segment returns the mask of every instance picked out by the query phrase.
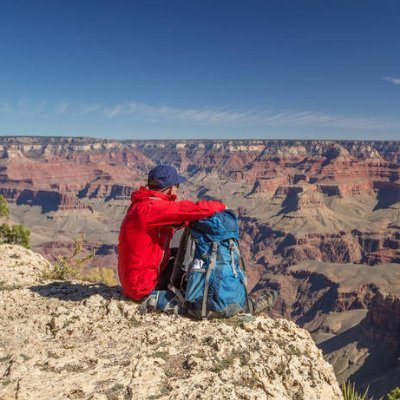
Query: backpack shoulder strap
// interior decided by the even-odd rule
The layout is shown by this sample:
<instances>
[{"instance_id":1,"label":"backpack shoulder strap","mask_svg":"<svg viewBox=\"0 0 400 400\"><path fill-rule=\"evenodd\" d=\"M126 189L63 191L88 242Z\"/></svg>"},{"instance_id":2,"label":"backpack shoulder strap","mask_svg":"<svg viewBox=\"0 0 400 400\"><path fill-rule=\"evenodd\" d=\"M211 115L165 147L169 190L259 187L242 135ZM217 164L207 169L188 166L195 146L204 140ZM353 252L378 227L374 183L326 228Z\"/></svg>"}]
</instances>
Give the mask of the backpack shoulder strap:
<instances>
[{"instance_id":1,"label":"backpack shoulder strap","mask_svg":"<svg viewBox=\"0 0 400 400\"><path fill-rule=\"evenodd\" d=\"M240 247L239 241L236 241L237 249L238 252L240 265L243 271L244 280L244 284L246 296L247 309L251 311L250 304L248 289L247 272L244 260Z\"/></svg>"},{"instance_id":2,"label":"backpack shoulder strap","mask_svg":"<svg viewBox=\"0 0 400 400\"><path fill-rule=\"evenodd\" d=\"M185 258L190 237L190 232L189 228L185 228L181 237L176 257L175 258L173 268L168 286L168 289L172 291L177 297L179 301L183 304L185 301L184 296L180 289L181 289L180 281L182 274L182 267L184 266Z\"/></svg>"},{"instance_id":3,"label":"backpack shoulder strap","mask_svg":"<svg viewBox=\"0 0 400 400\"><path fill-rule=\"evenodd\" d=\"M180 275L180 271L183 265L184 265L185 257L189 240L190 232L188 228L185 228L182 235L180 240L179 245L176 256L174 262L173 270L171 274L170 283L171 283L175 284L176 280Z\"/></svg>"},{"instance_id":4,"label":"backpack shoulder strap","mask_svg":"<svg viewBox=\"0 0 400 400\"><path fill-rule=\"evenodd\" d=\"M205 283L203 297L202 306L202 310L201 314L202 318L206 318L207 314L207 303L209 287L210 276L212 271L214 268L216 263L217 255L218 244L217 242L213 242L212 247L212 251L210 256L210 260L205 279Z\"/></svg>"}]
</instances>

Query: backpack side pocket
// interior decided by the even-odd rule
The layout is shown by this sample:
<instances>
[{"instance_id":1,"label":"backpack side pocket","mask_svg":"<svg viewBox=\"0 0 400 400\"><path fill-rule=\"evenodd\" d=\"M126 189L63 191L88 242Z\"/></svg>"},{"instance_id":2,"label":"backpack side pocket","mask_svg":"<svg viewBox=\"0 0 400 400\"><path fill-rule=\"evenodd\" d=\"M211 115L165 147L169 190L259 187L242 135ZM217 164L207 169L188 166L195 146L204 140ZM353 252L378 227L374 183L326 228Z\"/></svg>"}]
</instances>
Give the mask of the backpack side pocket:
<instances>
[{"instance_id":1,"label":"backpack side pocket","mask_svg":"<svg viewBox=\"0 0 400 400\"><path fill-rule=\"evenodd\" d=\"M206 274L207 270L205 269L192 269L189 274L186 290L185 297L186 302L194 303L202 301L204 295L205 281Z\"/></svg>"}]
</instances>

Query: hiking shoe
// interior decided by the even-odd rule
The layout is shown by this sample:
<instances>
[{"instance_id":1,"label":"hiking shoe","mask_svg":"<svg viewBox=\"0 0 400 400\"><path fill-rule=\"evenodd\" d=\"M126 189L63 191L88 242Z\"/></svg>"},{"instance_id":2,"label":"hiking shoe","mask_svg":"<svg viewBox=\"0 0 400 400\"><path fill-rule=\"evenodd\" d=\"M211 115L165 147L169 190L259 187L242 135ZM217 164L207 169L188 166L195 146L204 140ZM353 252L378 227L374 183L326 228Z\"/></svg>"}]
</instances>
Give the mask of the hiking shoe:
<instances>
[{"instance_id":1,"label":"hiking shoe","mask_svg":"<svg viewBox=\"0 0 400 400\"><path fill-rule=\"evenodd\" d=\"M273 307L277 300L278 296L278 292L272 289L267 291L262 295L257 298L253 298L249 295L249 301L251 310L250 311L251 314L256 315L264 311L268 311L269 310Z\"/></svg>"},{"instance_id":2,"label":"hiking shoe","mask_svg":"<svg viewBox=\"0 0 400 400\"><path fill-rule=\"evenodd\" d=\"M173 292L169 290L165 291L154 291L149 294L142 302L139 307L139 313L143 315L144 314L156 311L158 312L173 313L177 315L182 315L186 313L186 310L183 304Z\"/></svg>"},{"instance_id":3,"label":"hiking shoe","mask_svg":"<svg viewBox=\"0 0 400 400\"><path fill-rule=\"evenodd\" d=\"M157 294L153 294L153 293L149 295L141 302L141 303L139 307L139 313L142 314L142 315L152 311L156 310L156 309L158 298Z\"/></svg>"}]
</instances>

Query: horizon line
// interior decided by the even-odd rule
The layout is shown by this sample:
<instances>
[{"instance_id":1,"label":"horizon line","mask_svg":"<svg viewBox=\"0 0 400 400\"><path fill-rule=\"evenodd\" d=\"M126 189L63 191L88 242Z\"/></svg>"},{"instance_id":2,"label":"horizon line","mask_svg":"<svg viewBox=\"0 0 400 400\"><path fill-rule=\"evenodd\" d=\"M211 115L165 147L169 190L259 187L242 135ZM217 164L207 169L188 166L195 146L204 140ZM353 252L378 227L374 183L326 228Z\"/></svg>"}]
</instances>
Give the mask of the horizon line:
<instances>
[{"instance_id":1,"label":"horizon line","mask_svg":"<svg viewBox=\"0 0 400 400\"><path fill-rule=\"evenodd\" d=\"M98 141L119 142L163 142L167 141L172 142L217 142L242 141L281 142L289 141L294 142L298 141L301 142L311 142L315 141L320 142L371 142L369 143L378 142L396 142L400 143L400 140L392 139L342 139L326 138L322 139L316 138L270 138L260 138L256 137L252 138L217 138L213 139L205 138L184 138L180 139L176 138L166 138L144 139L125 139L87 136L76 136L72 135L68 136L62 135L28 135L24 134L4 135L0 135L0 142L4 139L34 138L41 139L74 139Z\"/></svg>"}]
</instances>

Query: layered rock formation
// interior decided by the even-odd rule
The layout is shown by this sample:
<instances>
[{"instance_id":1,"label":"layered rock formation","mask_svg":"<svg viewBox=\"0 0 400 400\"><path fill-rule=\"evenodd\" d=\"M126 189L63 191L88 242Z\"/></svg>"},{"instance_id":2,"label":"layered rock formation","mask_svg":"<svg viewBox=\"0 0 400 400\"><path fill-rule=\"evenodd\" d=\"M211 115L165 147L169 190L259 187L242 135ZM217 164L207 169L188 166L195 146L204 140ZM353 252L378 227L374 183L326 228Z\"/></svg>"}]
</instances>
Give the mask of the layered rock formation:
<instances>
[{"instance_id":1,"label":"layered rock formation","mask_svg":"<svg viewBox=\"0 0 400 400\"><path fill-rule=\"evenodd\" d=\"M0 399L90 399L94 400L117 399L275 399L340 400L342 396L331 366L324 361L308 333L283 319L273 320L267 317L240 316L227 320L194 321L186 318L157 314L139 315L137 305L123 298L118 289L81 282L44 281L39 278L41 270L48 264L40 255L16 246L2 245L0 249L0 268L3 273L0 284Z\"/></svg>"},{"instance_id":2,"label":"layered rock formation","mask_svg":"<svg viewBox=\"0 0 400 400\"><path fill-rule=\"evenodd\" d=\"M116 248L119 225L128 206L130 192L145 182L148 171L157 163L174 164L190 180L179 189L183 198L219 198L240 215L242 250L249 268L249 284L257 290L269 285L280 289L281 297L276 307L277 311L310 330L320 343L358 325L369 309L375 306L374 296L390 294L399 298L396 264L400 262L400 142L252 140L118 141L83 138L7 138L0 138L0 192L10 201L13 221L26 224L31 229L34 248L53 260L59 254L67 254L72 248L73 238L84 235L88 249L97 251L93 264L116 267ZM346 378L354 376L355 364L351 367L349 352L344 363L334 363L338 376ZM374 377L365 375L360 382Z\"/></svg>"},{"instance_id":3,"label":"layered rock formation","mask_svg":"<svg viewBox=\"0 0 400 400\"><path fill-rule=\"evenodd\" d=\"M84 232L90 241L111 245L115 243L118 224L129 201L130 192L145 182L147 171L157 163L175 164L191 180L184 189L184 195L223 198L231 207L243 210L242 214L256 219L274 231L294 235L296 243L285 249L280 246L282 259L289 265L308 258L332 262L357 262L373 264L397 261L400 257L399 242L400 185L399 142L346 142L245 140L215 141L116 141L81 138L10 138L0 138L0 193L10 202L16 205L14 214L35 230L35 225L51 227L48 239L60 242L65 240L62 227L67 217L83 214L88 225L85 230L78 222L70 233L75 236ZM22 213L23 206L36 207L45 218L30 220L29 212ZM37 250L46 240L45 235L33 235ZM99 240L99 230L115 232ZM97 233L91 232L93 223Z\"/></svg>"}]
</instances>

